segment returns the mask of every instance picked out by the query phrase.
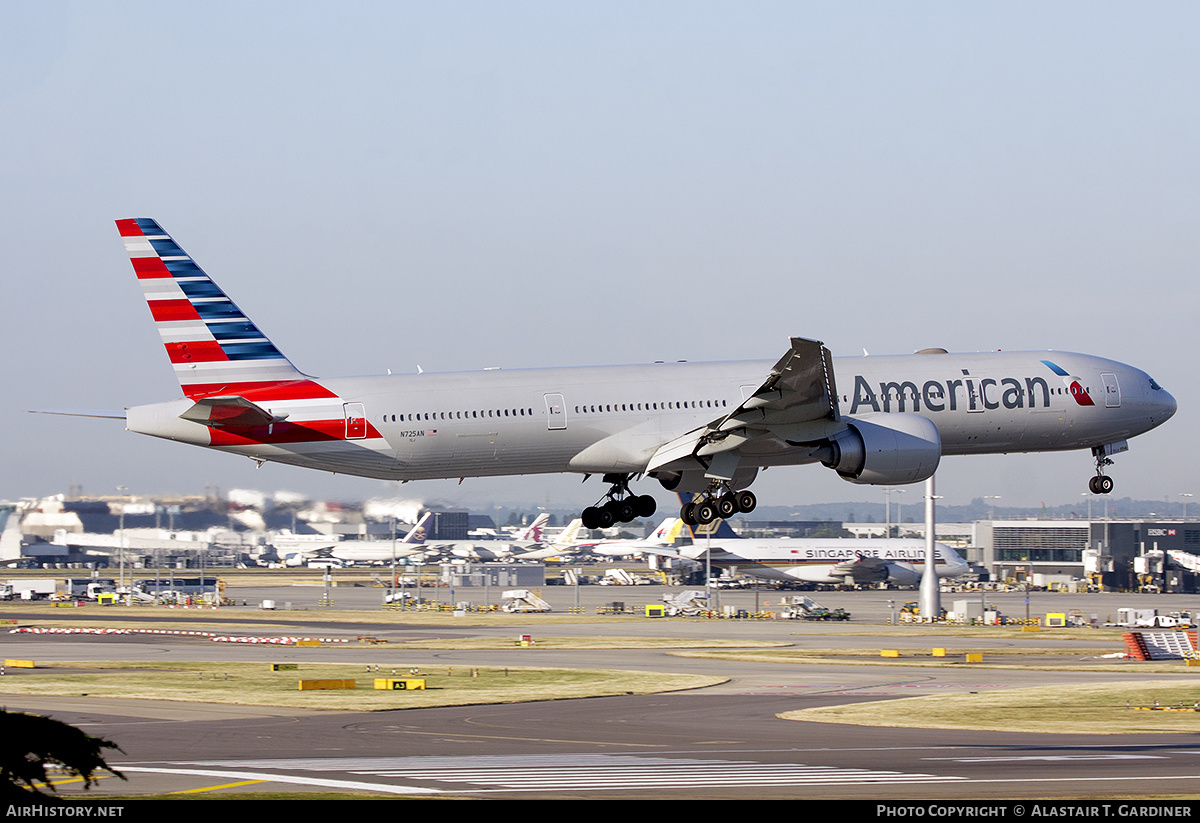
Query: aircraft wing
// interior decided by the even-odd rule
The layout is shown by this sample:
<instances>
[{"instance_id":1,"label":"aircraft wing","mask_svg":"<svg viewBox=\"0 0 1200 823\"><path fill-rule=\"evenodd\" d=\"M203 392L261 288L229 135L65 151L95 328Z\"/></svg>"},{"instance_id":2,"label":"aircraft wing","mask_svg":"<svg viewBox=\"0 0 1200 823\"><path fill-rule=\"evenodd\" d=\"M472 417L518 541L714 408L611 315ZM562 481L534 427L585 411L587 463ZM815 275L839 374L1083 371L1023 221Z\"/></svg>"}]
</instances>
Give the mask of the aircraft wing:
<instances>
[{"instance_id":1,"label":"aircraft wing","mask_svg":"<svg viewBox=\"0 0 1200 823\"><path fill-rule=\"evenodd\" d=\"M840 563L831 568L830 576L842 578L851 577L856 583L875 582L886 580L888 576L887 563L878 558L859 555L853 560Z\"/></svg>"},{"instance_id":2,"label":"aircraft wing","mask_svg":"<svg viewBox=\"0 0 1200 823\"><path fill-rule=\"evenodd\" d=\"M694 468L697 462L710 469L714 461L735 464L742 448L764 438L773 437L791 445L801 442L820 440L828 424L839 422L836 388L831 355L821 342L802 338L791 338L789 351L778 361L757 389L730 413L661 446L650 460L647 471L677 468Z\"/></svg>"}]
</instances>

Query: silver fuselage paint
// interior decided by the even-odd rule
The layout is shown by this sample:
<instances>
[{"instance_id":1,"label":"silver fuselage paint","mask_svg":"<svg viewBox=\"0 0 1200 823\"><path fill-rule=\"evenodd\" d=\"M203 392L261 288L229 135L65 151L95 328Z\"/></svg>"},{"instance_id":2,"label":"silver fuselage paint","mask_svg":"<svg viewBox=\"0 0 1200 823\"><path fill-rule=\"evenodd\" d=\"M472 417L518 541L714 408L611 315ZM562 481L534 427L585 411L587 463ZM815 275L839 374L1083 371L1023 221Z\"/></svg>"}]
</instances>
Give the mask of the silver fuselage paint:
<instances>
[{"instance_id":1,"label":"silver fuselage paint","mask_svg":"<svg viewBox=\"0 0 1200 823\"><path fill-rule=\"evenodd\" d=\"M317 380L337 398L275 401L268 410L293 422L337 418L361 408L372 436L293 443L257 443L216 448L262 460L388 480L411 480L569 472L641 472L659 446L726 415L764 382L773 361L737 361L348 377ZM882 413L916 413L937 425L943 455L1072 450L1118 442L1156 428L1175 412L1175 400L1139 369L1100 357L1062 352L993 352L968 354L927 354L833 359L839 408L843 418ZM127 426L130 430L203 446L212 446L206 426L177 418L188 400L130 408ZM770 439L766 447L743 454L742 465L771 466L813 462L811 450ZM1092 402L1084 406L1072 392L1072 383Z\"/></svg>"}]
</instances>

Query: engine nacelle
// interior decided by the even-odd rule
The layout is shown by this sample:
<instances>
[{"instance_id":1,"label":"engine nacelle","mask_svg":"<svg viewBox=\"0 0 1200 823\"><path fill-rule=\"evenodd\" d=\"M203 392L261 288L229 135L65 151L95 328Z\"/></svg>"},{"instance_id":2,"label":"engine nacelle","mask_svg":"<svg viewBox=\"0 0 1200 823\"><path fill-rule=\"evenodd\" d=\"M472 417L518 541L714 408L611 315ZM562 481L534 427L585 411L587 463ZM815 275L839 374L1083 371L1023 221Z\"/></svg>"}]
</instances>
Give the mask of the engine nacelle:
<instances>
[{"instance_id":1,"label":"engine nacelle","mask_svg":"<svg viewBox=\"0 0 1200 823\"><path fill-rule=\"evenodd\" d=\"M908 566L894 564L890 564L886 566L887 574L887 580L891 585L911 586L915 586L920 583L921 573Z\"/></svg>"},{"instance_id":2,"label":"engine nacelle","mask_svg":"<svg viewBox=\"0 0 1200 823\"><path fill-rule=\"evenodd\" d=\"M848 428L837 435L814 453L823 465L833 469L850 482L875 485L898 485L920 482L932 476L939 465L941 453L940 436L936 426L927 418L912 413L873 414L848 420Z\"/></svg>"},{"instance_id":3,"label":"engine nacelle","mask_svg":"<svg viewBox=\"0 0 1200 823\"><path fill-rule=\"evenodd\" d=\"M688 470L681 472L659 472L654 475L666 490L675 492L698 493L705 491L711 483L703 470ZM758 467L737 468L729 485L732 489L739 490L749 487L757 476Z\"/></svg>"}]
</instances>

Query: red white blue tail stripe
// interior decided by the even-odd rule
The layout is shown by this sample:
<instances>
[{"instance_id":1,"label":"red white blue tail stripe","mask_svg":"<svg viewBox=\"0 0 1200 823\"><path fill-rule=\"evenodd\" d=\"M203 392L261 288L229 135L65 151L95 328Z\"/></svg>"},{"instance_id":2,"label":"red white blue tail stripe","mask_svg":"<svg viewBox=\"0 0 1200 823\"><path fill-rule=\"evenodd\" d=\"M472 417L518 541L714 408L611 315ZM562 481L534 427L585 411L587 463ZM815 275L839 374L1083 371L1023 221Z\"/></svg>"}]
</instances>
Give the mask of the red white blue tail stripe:
<instances>
[{"instance_id":1,"label":"red white blue tail stripe","mask_svg":"<svg viewBox=\"0 0 1200 823\"><path fill-rule=\"evenodd\" d=\"M281 383L307 380L190 257L153 219L143 218L117 220L116 223L151 312L184 393L191 398L217 394L239 394ZM297 385L300 394L308 393Z\"/></svg>"}]
</instances>

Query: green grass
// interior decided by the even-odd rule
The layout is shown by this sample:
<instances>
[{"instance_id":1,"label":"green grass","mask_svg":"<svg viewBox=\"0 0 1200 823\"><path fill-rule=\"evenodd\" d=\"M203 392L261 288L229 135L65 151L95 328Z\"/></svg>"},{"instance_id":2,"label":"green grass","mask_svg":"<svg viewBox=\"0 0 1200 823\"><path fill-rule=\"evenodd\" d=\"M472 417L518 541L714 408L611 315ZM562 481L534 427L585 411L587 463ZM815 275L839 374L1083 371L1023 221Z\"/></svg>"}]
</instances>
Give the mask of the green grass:
<instances>
[{"instance_id":1,"label":"green grass","mask_svg":"<svg viewBox=\"0 0 1200 823\"><path fill-rule=\"evenodd\" d=\"M580 670L526 667L455 667L422 668L417 676L426 679L426 690L392 691L373 689L374 678L408 677L408 667L382 667L368 673L366 665L301 663L298 670L274 672L267 663L154 663L92 662L44 664L31 672L8 676L0 682L0 690L8 694L105 697L355 711L514 702L661 692L698 688L723 682L724 678L605 670ZM358 682L355 690L298 690L300 679L353 679Z\"/></svg>"},{"instance_id":2,"label":"green grass","mask_svg":"<svg viewBox=\"0 0 1200 823\"><path fill-rule=\"evenodd\" d=\"M1156 699L1164 707L1182 704L1190 708L1200 699L1200 684L1188 685L1173 681L1146 681L1137 684L1107 683L934 695L809 709L779 714L782 719L853 725L1075 734L1200 733L1200 711L1143 711L1134 707L1152 705Z\"/></svg>"}]
</instances>

